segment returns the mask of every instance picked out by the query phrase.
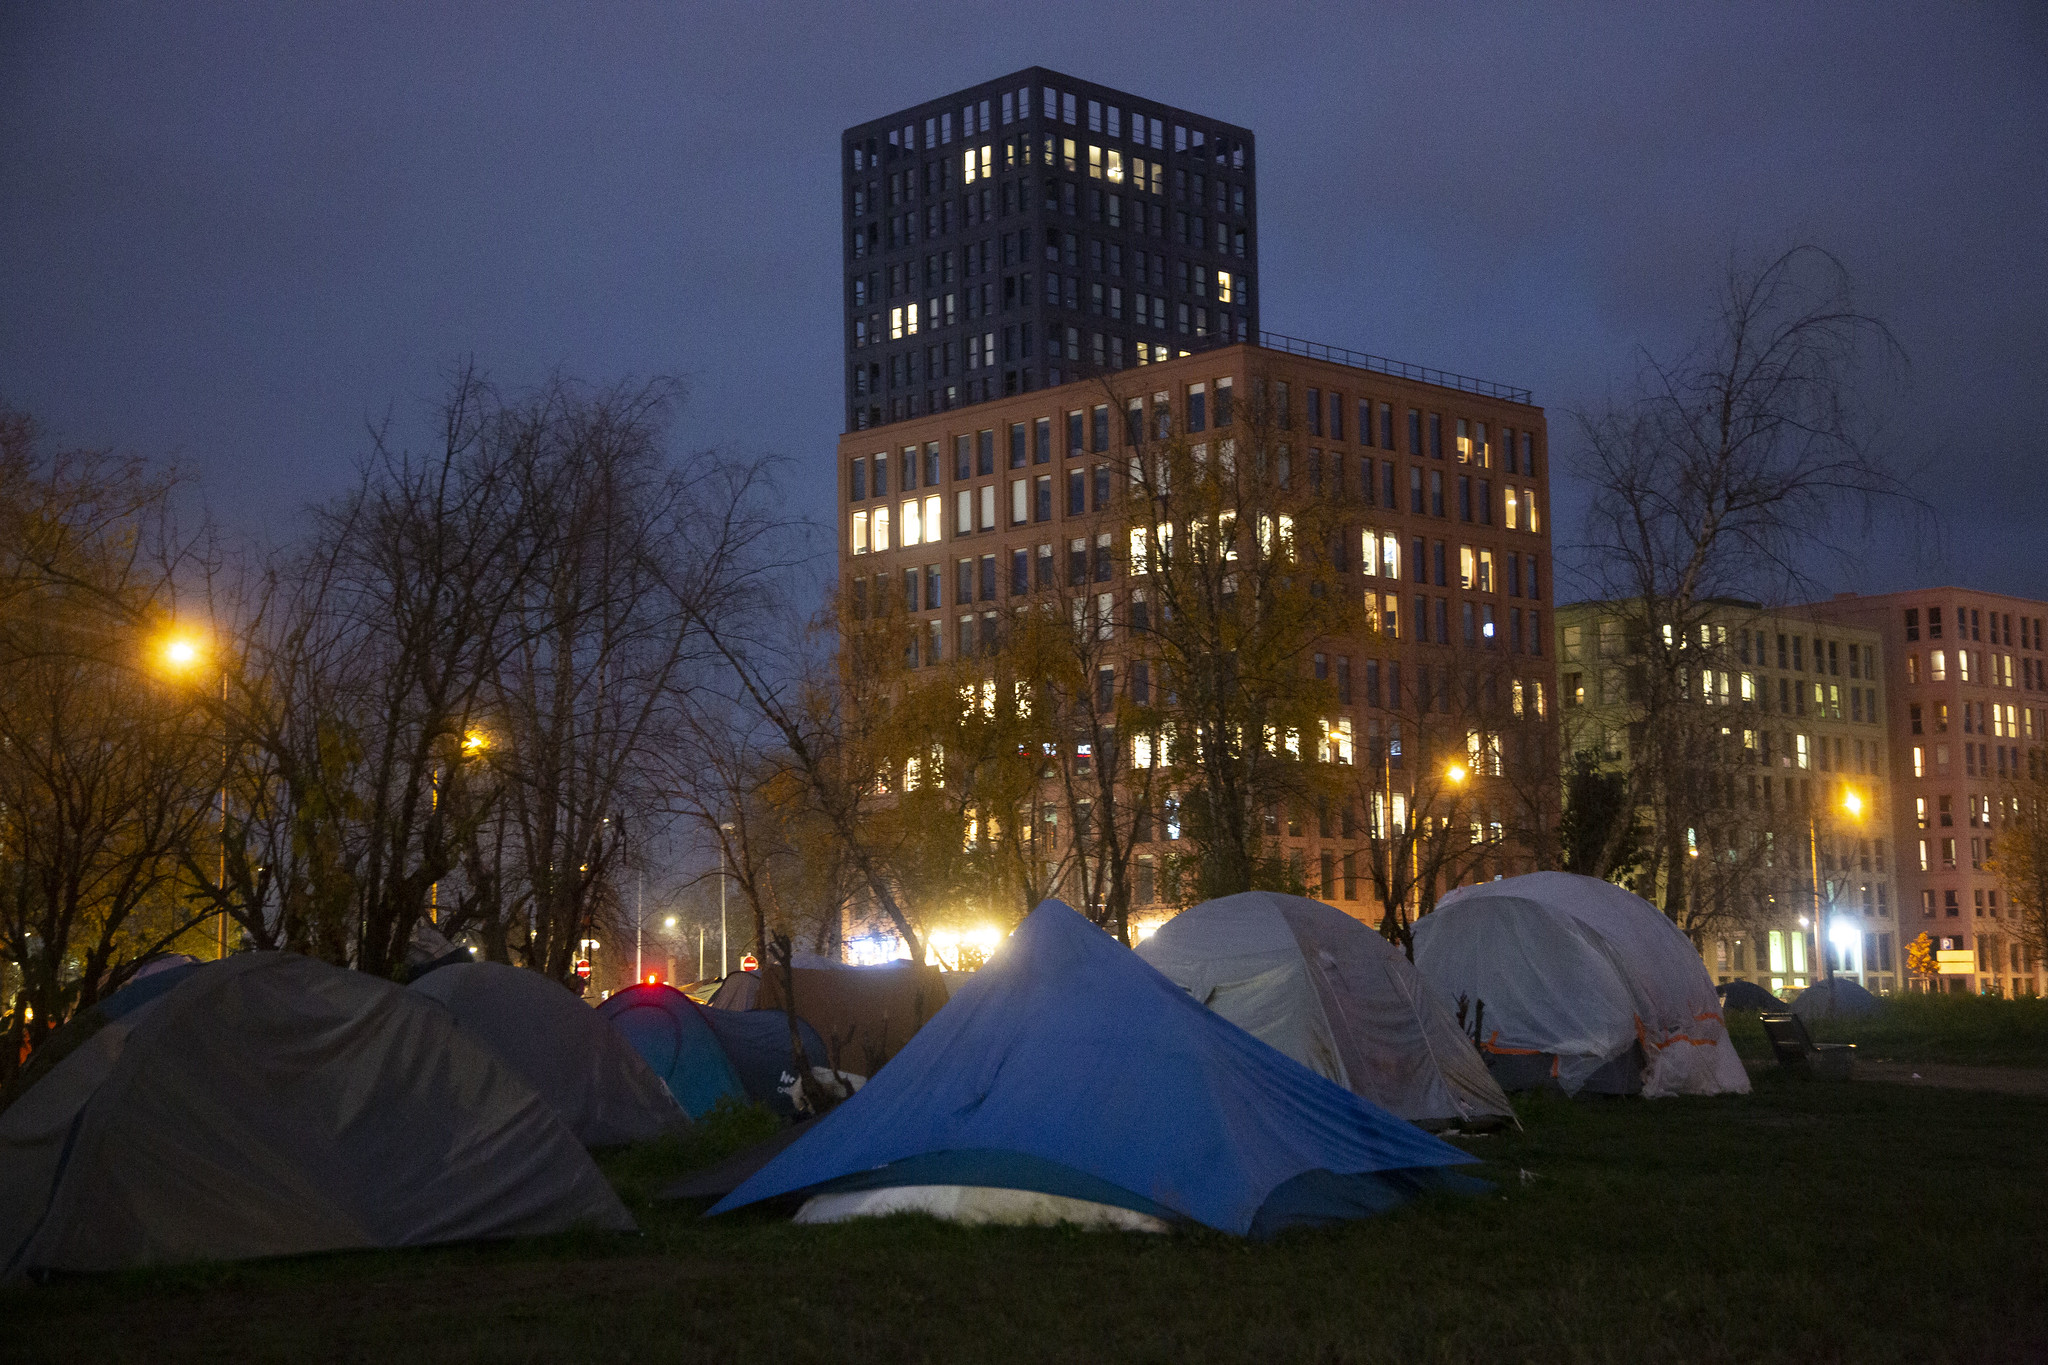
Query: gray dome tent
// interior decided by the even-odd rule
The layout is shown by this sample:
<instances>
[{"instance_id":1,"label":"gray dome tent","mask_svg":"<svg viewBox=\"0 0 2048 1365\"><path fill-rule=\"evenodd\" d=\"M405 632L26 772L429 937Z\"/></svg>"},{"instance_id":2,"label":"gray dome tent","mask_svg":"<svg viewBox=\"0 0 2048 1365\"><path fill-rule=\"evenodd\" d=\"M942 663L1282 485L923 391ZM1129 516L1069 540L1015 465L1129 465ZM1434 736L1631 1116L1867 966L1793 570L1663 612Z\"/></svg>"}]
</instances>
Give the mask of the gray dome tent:
<instances>
[{"instance_id":1,"label":"gray dome tent","mask_svg":"<svg viewBox=\"0 0 2048 1365\"><path fill-rule=\"evenodd\" d=\"M1790 1006L1792 1012L1804 1020L1811 1021L1822 1018L1861 1018L1878 1012L1883 1008L1880 1000L1860 984L1840 977L1820 981L1800 992Z\"/></svg>"},{"instance_id":2,"label":"gray dome tent","mask_svg":"<svg viewBox=\"0 0 2048 1365\"><path fill-rule=\"evenodd\" d=\"M408 988L445 1006L463 1029L488 1046L541 1094L586 1147L601 1147L645 1140L688 1125L689 1119L664 1084L612 1021L545 976L501 963L463 962L434 969Z\"/></svg>"},{"instance_id":3,"label":"gray dome tent","mask_svg":"<svg viewBox=\"0 0 2048 1365\"><path fill-rule=\"evenodd\" d=\"M425 999L387 981L289 954L251 953L193 968L165 992L132 1010L108 1009L106 1021L0 1113L0 1279L38 1270L78 1271L549 1233L584 1225L629 1232L634 1222L572 1133L526 1082Z\"/></svg>"},{"instance_id":4,"label":"gray dome tent","mask_svg":"<svg viewBox=\"0 0 2048 1365\"><path fill-rule=\"evenodd\" d=\"M1136 947L1139 955L1213 1011L1332 1081L1420 1126L1495 1125L1513 1119L1513 1109L1444 997L1421 976L1400 950L1357 920L1326 904L1301 897L1256 890L1204 902L1175 917Z\"/></svg>"},{"instance_id":5,"label":"gray dome tent","mask_svg":"<svg viewBox=\"0 0 2048 1365\"><path fill-rule=\"evenodd\" d=\"M1724 1010L1743 1010L1747 1011L1782 1010L1785 1003L1760 985L1743 979L1716 986L1716 995L1720 998Z\"/></svg>"}]
</instances>

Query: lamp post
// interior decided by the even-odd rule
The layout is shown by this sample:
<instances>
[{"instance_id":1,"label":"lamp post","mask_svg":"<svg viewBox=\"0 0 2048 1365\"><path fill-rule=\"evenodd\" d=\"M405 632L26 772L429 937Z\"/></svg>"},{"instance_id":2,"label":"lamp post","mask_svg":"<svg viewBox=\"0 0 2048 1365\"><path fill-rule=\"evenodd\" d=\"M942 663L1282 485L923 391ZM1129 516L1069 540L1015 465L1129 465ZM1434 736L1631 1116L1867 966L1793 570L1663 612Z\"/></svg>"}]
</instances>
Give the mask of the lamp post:
<instances>
[{"instance_id":1,"label":"lamp post","mask_svg":"<svg viewBox=\"0 0 2048 1365\"><path fill-rule=\"evenodd\" d=\"M728 879L729 859L726 841L721 839L720 909L721 913L721 979L730 973L729 959L726 896ZM731 833L735 827L729 822L720 825L722 833Z\"/></svg>"},{"instance_id":2,"label":"lamp post","mask_svg":"<svg viewBox=\"0 0 2048 1365\"><path fill-rule=\"evenodd\" d=\"M1831 892L1827 898L1827 911L1823 909L1822 888L1817 855L1817 811L1809 814L1809 849L1813 880L1814 923L1817 947L1822 959L1822 979L1831 982L1834 976L1833 959L1834 948L1831 911L1834 898ZM1853 787L1844 791L1842 809L1852 819L1860 819L1864 804L1861 795Z\"/></svg>"},{"instance_id":3,"label":"lamp post","mask_svg":"<svg viewBox=\"0 0 2048 1365\"><path fill-rule=\"evenodd\" d=\"M216 890L219 902L216 915L216 938L217 960L227 957L227 922L225 872L227 803L230 774L230 760L226 710L227 673L223 667L220 671L220 693L223 765L218 797L217 862ZM162 647L163 659L173 669L181 672L197 668L203 653L198 642L189 636L178 635L167 638Z\"/></svg>"}]
</instances>

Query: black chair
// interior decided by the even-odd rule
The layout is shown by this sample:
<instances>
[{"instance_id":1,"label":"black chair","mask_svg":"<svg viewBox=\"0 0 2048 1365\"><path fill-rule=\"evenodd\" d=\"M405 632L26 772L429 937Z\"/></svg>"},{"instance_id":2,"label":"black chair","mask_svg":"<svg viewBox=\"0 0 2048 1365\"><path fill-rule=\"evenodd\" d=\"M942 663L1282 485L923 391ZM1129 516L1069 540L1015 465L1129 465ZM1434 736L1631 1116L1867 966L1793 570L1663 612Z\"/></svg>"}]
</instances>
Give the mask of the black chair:
<instances>
[{"instance_id":1,"label":"black chair","mask_svg":"<svg viewBox=\"0 0 2048 1365\"><path fill-rule=\"evenodd\" d=\"M1835 1079L1847 1079L1852 1073L1855 1044L1816 1044L1811 1038L1803 1019L1792 1012L1760 1014L1759 1019L1780 1065Z\"/></svg>"}]
</instances>

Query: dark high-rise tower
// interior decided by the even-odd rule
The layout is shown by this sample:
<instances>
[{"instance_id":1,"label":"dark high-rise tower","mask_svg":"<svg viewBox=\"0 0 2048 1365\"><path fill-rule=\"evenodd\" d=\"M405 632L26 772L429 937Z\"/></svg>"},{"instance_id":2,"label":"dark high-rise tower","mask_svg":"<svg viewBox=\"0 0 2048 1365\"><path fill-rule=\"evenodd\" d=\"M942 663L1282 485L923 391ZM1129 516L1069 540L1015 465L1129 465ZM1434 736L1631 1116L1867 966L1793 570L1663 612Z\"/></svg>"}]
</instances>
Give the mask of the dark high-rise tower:
<instances>
[{"instance_id":1,"label":"dark high-rise tower","mask_svg":"<svg viewBox=\"0 0 2048 1365\"><path fill-rule=\"evenodd\" d=\"M1255 142L1249 130L1034 66L849 129L842 145L847 430L862 429L1159 360L1224 341L1258 340Z\"/></svg>"}]
</instances>

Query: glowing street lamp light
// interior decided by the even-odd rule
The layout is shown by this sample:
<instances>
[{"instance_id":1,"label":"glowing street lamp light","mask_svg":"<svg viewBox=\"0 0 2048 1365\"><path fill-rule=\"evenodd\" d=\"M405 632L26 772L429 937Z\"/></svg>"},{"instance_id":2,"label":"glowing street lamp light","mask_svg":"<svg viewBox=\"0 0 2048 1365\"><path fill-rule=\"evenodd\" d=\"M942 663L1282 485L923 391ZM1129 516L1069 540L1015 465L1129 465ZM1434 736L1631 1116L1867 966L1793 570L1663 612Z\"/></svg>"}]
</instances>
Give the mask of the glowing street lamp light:
<instances>
[{"instance_id":1,"label":"glowing street lamp light","mask_svg":"<svg viewBox=\"0 0 2048 1365\"><path fill-rule=\"evenodd\" d=\"M1448 781L1455 785L1464 783L1469 774L1465 766L1454 762L1446 768L1445 775Z\"/></svg>"},{"instance_id":2,"label":"glowing street lamp light","mask_svg":"<svg viewBox=\"0 0 2048 1365\"><path fill-rule=\"evenodd\" d=\"M1817 818L1809 817L1809 834L1814 906L1813 925L1820 954L1823 980L1831 981L1834 974L1834 953L1829 950L1831 944L1836 951L1845 951L1854 944L1860 935L1854 926L1831 922L1832 899L1824 908L1817 850ZM1853 820L1860 820L1864 810L1864 797L1854 788L1845 788L1841 804L1842 811Z\"/></svg>"},{"instance_id":3,"label":"glowing street lamp light","mask_svg":"<svg viewBox=\"0 0 2048 1365\"><path fill-rule=\"evenodd\" d=\"M161 648L164 661L174 668L181 670L194 666L199 660L201 652L197 642L186 636L173 636L166 640Z\"/></svg>"}]
</instances>

